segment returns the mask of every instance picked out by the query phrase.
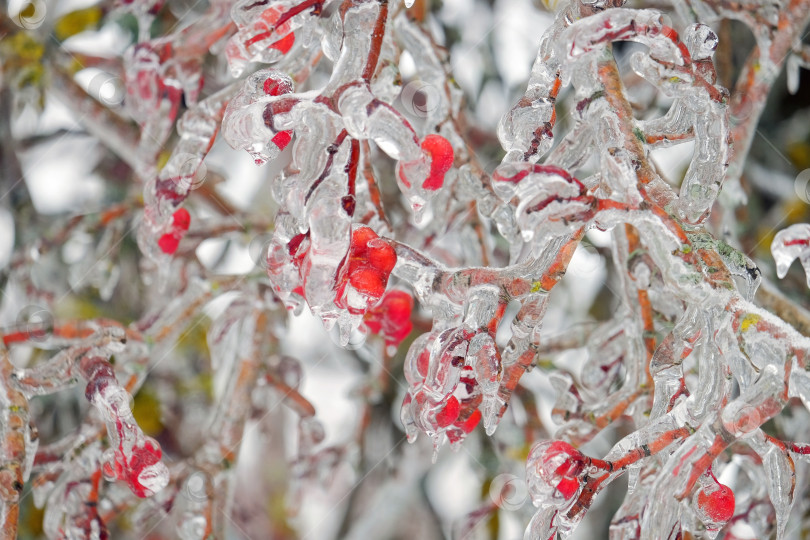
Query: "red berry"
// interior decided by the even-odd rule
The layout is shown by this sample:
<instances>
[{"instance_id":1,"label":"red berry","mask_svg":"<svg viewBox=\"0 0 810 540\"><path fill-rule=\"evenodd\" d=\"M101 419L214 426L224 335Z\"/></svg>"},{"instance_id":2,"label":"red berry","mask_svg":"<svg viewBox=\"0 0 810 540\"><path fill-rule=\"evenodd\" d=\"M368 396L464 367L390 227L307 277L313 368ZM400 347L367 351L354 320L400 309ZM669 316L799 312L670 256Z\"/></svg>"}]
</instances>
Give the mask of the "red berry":
<instances>
[{"instance_id":1,"label":"red berry","mask_svg":"<svg viewBox=\"0 0 810 540\"><path fill-rule=\"evenodd\" d=\"M173 233L169 233L162 235L158 241L158 245L163 252L167 254L173 254L177 251L179 244L180 240L179 236Z\"/></svg>"},{"instance_id":2,"label":"red berry","mask_svg":"<svg viewBox=\"0 0 810 540\"><path fill-rule=\"evenodd\" d=\"M292 137L290 131L281 131L276 134L271 140L280 150L284 150L290 142Z\"/></svg>"},{"instance_id":3,"label":"red berry","mask_svg":"<svg viewBox=\"0 0 810 540\"><path fill-rule=\"evenodd\" d=\"M184 208L179 208L173 215L173 226L177 229L184 231L188 231L190 224L190 220L191 218L189 212Z\"/></svg>"},{"instance_id":4,"label":"red berry","mask_svg":"<svg viewBox=\"0 0 810 540\"><path fill-rule=\"evenodd\" d=\"M174 212L172 224L170 231L159 238L158 245L163 252L167 254L174 254L178 248L180 241L190 227L190 216L188 211L183 207Z\"/></svg>"},{"instance_id":5,"label":"red berry","mask_svg":"<svg viewBox=\"0 0 810 540\"><path fill-rule=\"evenodd\" d=\"M289 32L290 28L290 23L286 22L278 27L275 24L284 12L285 10L275 7L270 7L262 12L260 18L267 23L267 26L274 29L277 35L288 33L282 38L268 46L285 54L291 49L295 41L295 37L293 33Z\"/></svg>"},{"instance_id":6,"label":"red berry","mask_svg":"<svg viewBox=\"0 0 810 540\"><path fill-rule=\"evenodd\" d=\"M411 332L413 328L412 324L409 319L404 325L400 326L395 330L386 333L389 339L389 343L393 345L397 345L403 341Z\"/></svg>"},{"instance_id":7,"label":"red berry","mask_svg":"<svg viewBox=\"0 0 810 540\"><path fill-rule=\"evenodd\" d=\"M412 331L412 324L410 319L414 301L408 293L400 290L393 290L385 293L379 304L365 316L365 324L372 333L384 335L388 344L397 345Z\"/></svg>"},{"instance_id":8,"label":"red berry","mask_svg":"<svg viewBox=\"0 0 810 540\"><path fill-rule=\"evenodd\" d=\"M735 497L733 492L729 487L722 484L718 484L717 489L708 492L704 489L700 490L697 498L698 506L702 513L711 521L717 523L726 523L733 517L735 506Z\"/></svg>"},{"instance_id":9,"label":"red berry","mask_svg":"<svg viewBox=\"0 0 810 540\"><path fill-rule=\"evenodd\" d=\"M133 493L140 498L144 498L153 495L153 490L147 485L143 485L141 476L145 469L158 463L163 455L160 446L151 439L147 439L142 447L137 446L132 449L131 458L123 463L118 462L120 458L116 458L115 463L116 472L119 479L126 481Z\"/></svg>"},{"instance_id":10,"label":"red berry","mask_svg":"<svg viewBox=\"0 0 810 540\"><path fill-rule=\"evenodd\" d=\"M473 431L480 421L482 417L480 410L476 409L468 419L461 424L457 424L464 432L469 434Z\"/></svg>"},{"instance_id":11,"label":"red berry","mask_svg":"<svg viewBox=\"0 0 810 540\"><path fill-rule=\"evenodd\" d=\"M385 296L383 300L383 308L387 316L384 321L385 333L394 344L399 344L412 330L411 316L414 305L412 297L407 292L394 290Z\"/></svg>"},{"instance_id":12,"label":"red berry","mask_svg":"<svg viewBox=\"0 0 810 540\"><path fill-rule=\"evenodd\" d=\"M397 324L402 324L410 320L411 315L414 304L413 299L408 293L400 290L392 290L387 294L383 300L384 305L388 315L388 319Z\"/></svg>"},{"instance_id":13,"label":"red berry","mask_svg":"<svg viewBox=\"0 0 810 540\"><path fill-rule=\"evenodd\" d=\"M377 240L367 247L366 259L370 265L377 269L384 274L390 274L396 263L397 258L395 250L387 243L381 240Z\"/></svg>"},{"instance_id":14,"label":"red berry","mask_svg":"<svg viewBox=\"0 0 810 540\"><path fill-rule=\"evenodd\" d=\"M574 476L581 472L583 465L583 457L581 453L568 443L563 441L553 441L544 454L544 461L549 462L561 455L564 459L554 472L563 476Z\"/></svg>"},{"instance_id":15,"label":"red berry","mask_svg":"<svg viewBox=\"0 0 810 540\"><path fill-rule=\"evenodd\" d=\"M276 49L285 54L291 49L295 41L295 37L294 33L289 33L288 35L270 45L270 48Z\"/></svg>"},{"instance_id":16,"label":"red berry","mask_svg":"<svg viewBox=\"0 0 810 540\"><path fill-rule=\"evenodd\" d=\"M559 482L556 487L557 491L562 495L565 500L571 499L577 492L580 486L580 481L576 478L568 477L564 477Z\"/></svg>"},{"instance_id":17,"label":"red berry","mask_svg":"<svg viewBox=\"0 0 810 540\"><path fill-rule=\"evenodd\" d=\"M352 232L351 247L352 257L361 258L365 255L368 248L368 243L372 240L377 239L378 235L370 227L359 227Z\"/></svg>"},{"instance_id":18,"label":"red berry","mask_svg":"<svg viewBox=\"0 0 810 540\"><path fill-rule=\"evenodd\" d=\"M350 272L349 281L356 290L368 296L379 299L384 293L388 278L384 278L379 271L370 267L361 267Z\"/></svg>"},{"instance_id":19,"label":"red berry","mask_svg":"<svg viewBox=\"0 0 810 540\"><path fill-rule=\"evenodd\" d=\"M563 441L545 441L535 445L530 453L527 466L537 475L536 489L553 499L559 505L560 499L567 501L574 497L582 485L581 477L585 469L586 459L584 455L569 444Z\"/></svg>"},{"instance_id":20,"label":"red berry","mask_svg":"<svg viewBox=\"0 0 810 540\"><path fill-rule=\"evenodd\" d=\"M437 190L441 188L444 182L444 177L447 171L452 167L454 159L454 154L452 146L445 138L439 135L432 134L426 136L421 144L422 149L429 155L431 159L429 176L423 183L423 188L429 190Z\"/></svg>"},{"instance_id":21,"label":"red berry","mask_svg":"<svg viewBox=\"0 0 810 540\"><path fill-rule=\"evenodd\" d=\"M346 307L345 287L348 281L355 289L366 297L366 307L350 306L350 312L357 314L363 314L384 295L391 271L396 262L396 254L391 246L379 239L376 233L369 227L362 226L352 231L349 254L336 283L335 305L342 308ZM369 329L374 332L382 330L387 336L391 335L386 324L384 314L373 315L367 319Z\"/></svg>"},{"instance_id":22,"label":"red berry","mask_svg":"<svg viewBox=\"0 0 810 540\"><path fill-rule=\"evenodd\" d=\"M427 375L429 367L430 355L430 350L426 349L422 351L417 359L417 369L419 373L423 378Z\"/></svg>"},{"instance_id":23,"label":"red berry","mask_svg":"<svg viewBox=\"0 0 810 540\"><path fill-rule=\"evenodd\" d=\"M374 334L380 334L382 330L382 319L379 317L369 316L373 313L369 311L366 315L364 322L369 331Z\"/></svg>"},{"instance_id":24,"label":"red berry","mask_svg":"<svg viewBox=\"0 0 810 540\"><path fill-rule=\"evenodd\" d=\"M442 409L437 413L436 418L437 425L441 428L445 428L451 425L458 417L460 410L460 405L458 401L454 396L450 396Z\"/></svg>"},{"instance_id":25,"label":"red berry","mask_svg":"<svg viewBox=\"0 0 810 540\"><path fill-rule=\"evenodd\" d=\"M387 276L393 269L396 263L396 252L387 242L380 240L377 234L369 227L359 227L352 232L351 245L351 258L360 263L367 263Z\"/></svg>"},{"instance_id":26,"label":"red berry","mask_svg":"<svg viewBox=\"0 0 810 540\"><path fill-rule=\"evenodd\" d=\"M278 80L269 77L264 81L263 85L263 89L266 94L272 96L278 96L284 93L282 85Z\"/></svg>"}]
</instances>

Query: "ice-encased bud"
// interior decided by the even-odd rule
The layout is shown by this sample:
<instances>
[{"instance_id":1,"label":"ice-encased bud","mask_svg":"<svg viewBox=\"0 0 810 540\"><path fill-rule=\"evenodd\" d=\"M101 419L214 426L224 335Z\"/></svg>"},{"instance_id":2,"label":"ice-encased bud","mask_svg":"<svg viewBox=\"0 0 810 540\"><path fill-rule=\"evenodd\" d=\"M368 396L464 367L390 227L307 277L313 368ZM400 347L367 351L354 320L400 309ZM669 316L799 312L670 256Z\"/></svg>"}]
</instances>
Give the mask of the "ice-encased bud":
<instances>
[{"instance_id":1,"label":"ice-encased bud","mask_svg":"<svg viewBox=\"0 0 810 540\"><path fill-rule=\"evenodd\" d=\"M490 334L486 332L482 332L471 338L467 352L466 364L472 367L475 374L475 378L483 393L487 395L496 393L501 381L502 369L500 354L494 340Z\"/></svg>"},{"instance_id":2,"label":"ice-encased bud","mask_svg":"<svg viewBox=\"0 0 810 540\"><path fill-rule=\"evenodd\" d=\"M734 492L727 486L721 484L713 483L705 487L699 489L696 496L696 512L699 518L704 524L709 532L717 532L729 521L734 514L735 502Z\"/></svg>"},{"instance_id":3,"label":"ice-encased bud","mask_svg":"<svg viewBox=\"0 0 810 540\"><path fill-rule=\"evenodd\" d=\"M272 103L276 97L293 92L293 82L286 74L272 69L257 71L246 80L241 90L229 103L225 111L222 122L222 136L232 148L248 151L258 166L273 159L289 144L291 137L288 131L278 130L274 127Z\"/></svg>"},{"instance_id":4,"label":"ice-encased bud","mask_svg":"<svg viewBox=\"0 0 810 540\"><path fill-rule=\"evenodd\" d=\"M404 372L406 380L411 387L416 387L422 384L427 376L430 359L431 346L435 336L431 333L426 333L415 339L411 345L405 359L404 366Z\"/></svg>"},{"instance_id":5,"label":"ice-encased bud","mask_svg":"<svg viewBox=\"0 0 810 540\"><path fill-rule=\"evenodd\" d=\"M272 63L281 59L292 47L295 41L294 31L302 26L299 16L288 19L281 24L276 24L291 7L289 2L276 2L271 5L251 0L241 0L232 5L231 15L239 30L228 40L225 52L232 74L237 77L241 74L250 62Z\"/></svg>"},{"instance_id":6,"label":"ice-encased bud","mask_svg":"<svg viewBox=\"0 0 810 540\"><path fill-rule=\"evenodd\" d=\"M778 232L773 239L771 246L771 252L776 264L777 275L780 279L786 276L789 268L793 261L798 258L807 276L807 283L810 288L810 224L796 224Z\"/></svg>"},{"instance_id":7,"label":"ice-encased bud","mask_svg":"<svg viewBox=\"0 0 810 540\"><path fill-rule=\"evenodd\" d=\"M719 41L717 35L708 25L702 24L694 24L687 29L684 40L687 45L691 57L693 61L697 61L710 59L713 55L718 45Z\"/></svg>"},{"instance_id":8,"label":"ice-encased bud","mask_svg":"<svg viewBox=\"0 0 810 540\"><path fill-rule=\"evenodd\" d=\"M561 509L570 504L581 487L580 477L585 470L583 455L569 444L563 441L543 441L534 445L529 453L526 464L527 484L533 504L539 508L550 507Z\"/></svg>"}]
</instances>

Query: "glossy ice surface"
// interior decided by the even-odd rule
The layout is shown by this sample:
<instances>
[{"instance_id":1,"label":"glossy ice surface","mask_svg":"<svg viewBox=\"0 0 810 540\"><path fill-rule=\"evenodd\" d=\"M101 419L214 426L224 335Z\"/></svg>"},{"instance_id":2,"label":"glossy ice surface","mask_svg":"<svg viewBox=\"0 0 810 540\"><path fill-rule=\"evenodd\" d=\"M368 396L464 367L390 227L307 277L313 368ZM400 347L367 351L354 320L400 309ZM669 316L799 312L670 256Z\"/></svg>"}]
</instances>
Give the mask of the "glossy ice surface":
<instances>
[{"instance_id":1,"label":"glossy ice surface","mask_svg":"<svg viewBox=\"0 0 810 540\"><path fill-rule=\"evenodd\" d=\"M806 409L810 404L810 319L799 303L783 297L762 279L785 277L796 258L810 277L810 224L793 223L772 235L772 260L753 259L737 239L735 209L744 208L748 154L765 102L784 64L791 93L799 90L799 70L810 63L802 38L810 18L810 0L745 1L693 0L626 5L620 0L576 0L551 7L526 83L485 134L483 113L458 86L470 72L450 33L453 10L485 3L450 2L442 10L423 0L209 0L186 19L171 1L107 0L54 16L51 3L30 4L3 24L3 98L15 103L60 98L109 155L99 173L119 194L52 230L35 223L18 237L0 280L5 298L0 317L0 538L21 537L35 506L41 513L41 533L52 539L159 538L324 537L334 509L349 506L333 537L376 538L400 527L403 537L426 537L430 519L406 519L431 463L418 440L429 439L435 464L444 445L487 455L475 480L492 487L497 472L516 471L528 504L506 509L504 493L452 520L456 537L485 537L484 520L513 509L528 540L573 536L613 481L626 473L628 487L607 526L610 539L786 538L794 500L809 501L796 479L809 452ZM349 424L328 425L302 380L332 356L358 365L348 396L359 409ZM718 79L720 26L733 18L750 27L756 46L730 91ZM132 31L118 51L72 52L60 43L82 32L127 27ZM241 207L216 189L243 174L236 164L247 155L263 186ZM328 351L319 359L303 352L292 328L305 310L313 315L336 343L308 343ZM577 257L603 262L613 300L582 301L593 281L569 271ZM692 148L676 176L666 175L653 156L678 147ZM77 421L45 425L43 407L80 411ZM379 452L379 444L403 433L416 449ZM233 251L253 259L248 270L223 271ZM110 78L81 86L79 74L90 67ZM0 201L23 226L25 201ZM313 517L300 510L320 495L329 507ZM2 156L5 175L14 172L16 145ZM339 394L337 380L327 377L325 395ZM457 488L449 481L439 491L452 500ZM570 301L554 304L556 290L568 291Z\"/></svg>"}]
</instances>

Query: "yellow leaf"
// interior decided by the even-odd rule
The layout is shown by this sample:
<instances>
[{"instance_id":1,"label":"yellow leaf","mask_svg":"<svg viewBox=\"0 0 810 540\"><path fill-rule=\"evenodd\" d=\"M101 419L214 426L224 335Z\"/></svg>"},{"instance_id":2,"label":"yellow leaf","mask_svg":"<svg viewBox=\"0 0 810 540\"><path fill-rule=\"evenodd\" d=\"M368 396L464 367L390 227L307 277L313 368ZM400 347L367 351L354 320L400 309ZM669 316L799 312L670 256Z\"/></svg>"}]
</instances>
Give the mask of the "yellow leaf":
<instances>
[{"instance_id":1,"label":"yellow leaf","mask_svg":"<svg viewBox=\"0 0 810 540\"><path fill-rule=\"evenodd\" d=\"M100 8L96 6L92 6L87 8L76 10L68 13L60 18L56 23L54 29L55 36L61 41L86 30L93 29L97 27L102 17L102 12Z\"/></svg>"},{"instance_id":2,"label":"yellow leaf","mask_svg":"<svg viewBox=\"0 0 810 540\"><path fill-rule=\"evenodd\" d=\"M761 317L758 315L752 313L748 313L744 318L741 324L741 332L745 332L750 329L750 327L754 326L760 321Z\"/></svg>"},{"instance_id":3,"label":"yellow leaf","mask_svg":"<svg viewBox=\"0 0 810 540\"><path fill-rule=\"evenodd\" d=\"M11 37L8 41L13 53L22 60L35 61L39 60L44 54L44 45L25 32L18 32Z\"/></svg>"},{"instance_id":4,"label":"yellow leaf","mask_svg":"<svg viewBox=\"0 0 810 540\"><path fill-rule=\"evenodd\" d=\"M148 388L144 387L134 397L132 411L134 418L145 434L153 437L158 435L164 428L161 419L160 403L156 395Z\"/></svg>"},{"instance_id":5,"label":"yellow leaf","mask_svg":"<svg viewBox=\"0 0 810 540\"><path fill-rule=\"evenodd\" d=\"M789 145L787 152L788 156L797 168L802 169L810 168L810 143L803 141L795 142Z\"/></svg>"}]
</instances>

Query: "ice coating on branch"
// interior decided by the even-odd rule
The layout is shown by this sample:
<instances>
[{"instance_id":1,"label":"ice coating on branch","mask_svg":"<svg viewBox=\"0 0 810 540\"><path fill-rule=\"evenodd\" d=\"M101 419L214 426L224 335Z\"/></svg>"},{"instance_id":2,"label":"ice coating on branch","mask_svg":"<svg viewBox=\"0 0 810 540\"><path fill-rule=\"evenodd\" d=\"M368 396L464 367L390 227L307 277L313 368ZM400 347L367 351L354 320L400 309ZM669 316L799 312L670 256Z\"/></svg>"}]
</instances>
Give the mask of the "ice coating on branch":
<instances>
[{"instance_id":1,"label":"ice coating on branch","mask_svg":"<svg viewBox=\"0 0 810 540\"><path fill-rule=\"evenodd\" d=\"M146 16L140 13L139 31L141 39L127 49L123 57L124 90L114 90L112 96L101 94L102 100L114 106L123 104L125 109L141 127L137 149L127 148L135 153L136 172L146 181L156 172L154 164L157 156L170 136L177 115L184 103L193 109L198 103L204 80L202 73L203 63L200 56L222 39L231 30L227 4L223 2L211 2L205 14L193 24L173 27L170 34L149 40L149 29L155 12L150 8ZM182 154L190 152L180 144L176 148ZM144 4L134 2L129 5L130 9ZM113 77L105 84L115 86ZM159 9L161 1L154 8ZM98 93L103 88L95 88Z\"/></svg>"},{"instance_id":2,"label":"ice coating on branch","mask_svg":"<svg viewBox=\"0 0 810 540\"><path fill-rule=\"evenodd\" d=\"M271 63L277 61L291 50L295 42L295 32L301 25L302 16L296 17L288 13L293 6L290 2L276 2L271 5L267 3L245 0L236 2L231 9L231 15L238 28L237 32L227 41L226 54L231 71L234 76L239 76L250 62Z\"/></svg>"},{"instance_id":3,"label":"ice coating on branch","mask_svg":"<svg viewBox=\"0 0 810 540\"><path fill-rule=\"evenodd\" d=\"M126 85L127 98L125 102L129 114L142 125L141 146L140 151L146 155L153 155L159 152L162 144L168 137L178 111L182 88L173 68L176 64L170 49L147 43L132 46L128 51L125 63Z\"/></svg>"},{"instance_id":4,"label":"ice coating on branch","mask_svg":"<svg viewBox=\"0 0 810 540\"><path fill-rule=\"evenodd\" d=\"M403 101L413 101L412 106L406 108L417 116L415 130L422 124L429 132L431 126L438 125L451 115L455 115L460 108L461 93L456 86L448 81L444 66L448 58L439 50L432 46L430 36L411 23L406 14L402 13L395 19L393 27L395 39L407 50L414 54L418 81L412 81L403 91L401 97ZM418 89L412 93L411 88ZM418 101L424 98L424 103Z\"/></svg>"},{"instance_id":5,"label":"ice coating on branch","mask_svg":"<svg viewBox=\"0 0 810 540\"><path fill-rule=\"evenodd\" d=\"M564 17L557 17L553 25L543 36L530 76L526 92L516 105L499 121L497 133L500 142L507 153L503 161L519 161L527 159L531 162L535 162L552 146L552 129L556 119L554 105L560 86L561 59L554 49L554 44L559 38L564 29L575 19L579 17L579 3L573 2L567 9Z\"/></svg>"},{"instance_id":6,"label":"ice coating on branch","mask_svg":"<svg viewBox=\"0 0 810 540\"><path fill-rule=\"evenodd\" d=\"M558 530L556 523L559 517L559 511L554 508L544 508L534 514L525 531L524 536L524 540L538 540L536 539L551 540L556 538Z\"/></svg>"},{"instance_id":7,"label":"ice coating on branch","mask_svg":"<svg viewBox=\"0 0 810 540\"><path fill-rule=\"evenodd\" d=\"M528 242L533 240L536 233L540 238L564 235L572 224L577 223L579 214L587 214L594 199L587 196L587 188L578 180L570 176L567 171L555 167L536 165L530 163L516 164L508 163L499 166L493 174L493 185L496 192L505 202L517 198L519 202L515 210L516 220L524 241Z\"/></svg>"},{"instance_id":8,"label":"ice coating on branch","mask_svg":"<svg viewBox=\"0 0 810 540\"><path fill-rule=\"evenodd\" d=\"M779 445L767 440L765 436L761 435L755 438L752 446L763 461L763 468L767 480L766 485L768 495L773 505L776 515L776 538L784 538L789 516L793 507L796 483L796 466L790 453Z\"/></svg>"},{"instance_id":9,"label":"ice coating on branch","mask_svg":"<svg viewBox=\"0 0 810 540\"><path fill-rule=\"evenodd\" d=\"M738 238L731 201L766 96L787 54L789 90L795 91L808 55L800 43L808 0L783 3L689 1L647 9L624 9L621 0L572 1L560 10L541 39L526 88L497 124L497 141L483 129L510 89L500 84L501 60L479 55L487 71L466 95L455 80L478 70L465 56L470 33L484 49L503 39L454 20L454 9L398 1L214 0L185 18L174 4L136 0L89 8L100 18L132 12L139 28L120 59L79 55L74 59L123 76L120 98L109 104L93 85L66 101L83 115L79 121L117 155L97 167L99 175L127 175L125 200L100 212L77 216L30 243L25 232L2 278L0 369L0 525L8 531L26 481L44 515L43 530L49 538L106 538L124 515L137 533L196 538L225 538L231 521L246 535L300 533L311 503L345 493L347 477L362 496L349 498L342 536L373 538L412 507L403 491L426 473L419 447L379 455L381 417L388 418L397 387L389 370L403 364L406 387L397 409L407 438L430 437L436 461L442 445L480 447L476 438L490 437L498 467L525 459L525 487L537 511L527 524L525 538L547 540L570 536L612 482L626 473L629 488L610 525L611 539L735 536L738 524L757 538L787 538L799 461L810 454L807 445L782 439L806 437L801 407L809 403L807 316L797 305L770 292L750 245ZM304 394L303 372L349 358L355 363L350 397L359 407L355 426L334 431ZM77 429L39 446L31 402L80 385L92 407ZM718 84L713 53L727 32L717 19L736 19L752 28L756 45L731 94ZM255 198L235 204L220 188L239 169L215 164L228 151L217 146L217 136L259 166ZM781 278L796 258L810 271L810 225L795 225L777 234L771 247ZM75 82L69 61L49 52L21 65L44 72L20 77L12 54L8 80ZM350 353L291 335L288 312L299 315L307 307ZM684 170L664 174L658 150L694 143ZM38 50L37 32L22 31L2 43L4 54ZM286 463L283 487L253 474L256 458L264 463ZM104 319L53 320L64 309L128 318L127 326ZM234 276L229 265L247 246L255 266ZM141 255L117 249L134 225ZM473 515L479 520L506 509L485 499ZM97 287L103 305L77 294ZM383 461L396 474L361 468ZM523 16L498 4L491 15ZM286 513L275 505L287 485ZM488 483L496 473L487 461L482 476ZM30 303L13 322L17 302ZM588 450L612 443L605 456ZM309 346L328 351L313 360Z\"/></svg>"},{"instance_id":10,"label":"ice coating on branch","mask_svg":"<svg viewBox=\"0 0 810 540\"><path fill-rule=\"evenodd\" d=\"M346 89L342 94L337 106L343 117L345 128L350 135L359 139L369 139L374 141L381 150L397 161L396 175L398 186L408 199L415 214L416 221L421 221L425 206L444 185L447 173L452 168L454 159L454 150L451 143L441 135L430 134L420 141L411 127L398 111L388 104L374 97L365 87L357 86Z\"/></svg>"},{"instance_id":11,"label":"ice coating on branch","mask_svg":"<svg viewBox=\"0 0 810 540\"><path fill-rule=\"evenodd\" d=\"M143 253L155 261L159 261L164 272L168 267L165 262L177 249L190 224L190 218L187 210L177 207L190 193L205 182L204 160L216 137L226 104L236 94L237 86L231 85L201 101L184 113L177 126L180 138L157 177L146 183L144 190L144 211L137 235L138 244Z\"/></svg>"},{"instance_id":12,"label":"ice coating on branch","mask_svg":"<svg viewBox=\"0 0 810 540\"><path fill-rule=\"evenodd\" d=\"M162 452L157 442L145 436L132 417L132 412L127 400L129 394L118 384L111 366L105 359L96 357L88 357L80 361L79 370L88 383L85 391L87 398L101 414L106 423L112 446L104 455L102 466L105 476L110 479L116 478L126 482L134 494L140 497L149 497L162 489L169 483L169 472L161 460Z\"/></svg>"},{"instance_id":13,"label":"ice coating on branch","mask_svg":"<svg viewBox=\"0 0 810 540\"><path fill-rule=\"evenodd\" d=\"M588 441L621 410L639 421L641 430L617 445L600 465L582 479L570 479L572 491L582 482L591 483L594 492L626 468L635 471L631 484L635 494L624 515L643 516L642 537L661 538L692 526L681 516L676 501L660 497L673 488L666 475L683 467L671 458L654 483L639 479L637 461L653 453L666 456L672 443L690 435L689 425L703 424L704 434L689 438L706 464L711 451L713 411L724 410L721 432L743 437L781 406L768 375L758 377L742 367L738 347L746 356L754 350L781 366L782 349L761 319L738 295L714 294L710 305L689 291L688 276L696 271L715 273L714 266L690 260L694 249L702 253L706 245L716 246L729 274L739 275L751 284L743 297L751 299L759 281L756 265L732 248L705 241L703 236L680 233L665 219L661 226L677 235L667 240L668 232L655 239L645 231L659 218L632 217L639 203L665 206L677 219L689 224L703 222L720 191L729 156L727 93L716 85L711 59L718 37L703 24L687 27L683 43L654 10L606 10L577 21L575 14L550 29L545 37L555 44L536 65L532 75L546 84L528 89L541 89L546 102L522 101L500 124L499 135L508 152L503 164L492 175L492 186L503 204L512 206L523 242L563 238L581 226L611 227L614 219L637 223L638 230L627 229L619 248L629 253L618 257L628 270L627 325L606 327L592 338L588 363L583 370L583 385L602 397L603 403L564 376L555 379L558 398L553 417L565 422L558 435L580 443ZM615 40L634 40L649 46L649 52L630 57L634 72L676 99L664 117L638 122L606 105L603 96L614 89L619 74L603 56L606 45ZM581 120L542 165L534 165L549 143L541 131L514 138L518 118L532 110L540 111L534 125L553 126L553 115L542 111L542 102L552 106L560 85L570 81L581 100L575 111ZM672 144L671 133L680 131L696 141L695 151L678 197L641 160L629 157L633 146ZM559 527L568 532L580 522L591 500L591 496L557 515L546 510L537 513L526 535L543 539ZM653 351L644 333L652 329L643 309L662 309L667 293L683 299L685 311L675 310L678 323ZM566 501L568 477L562 475L549 484L545 470L533 468L541 459L529 457L529 486L534 475L552 491L545 493L533 487L541 504L552 504L556 496ZM580 182L558 165L575 169L583 162L592 143L601 154L602 173ZM646 378L655 384L655 399L650 417L631 412L635 390ZM741 385L760 396L773 395L774 403L742 396L735 404L723 406L732 389L724 380L733 370ZM714 516L705 517L704 526L717 532L732 517L734 505L721 497ZM700 362L696 389L692 388L681 364L690 357ZM675 491L678 498L693 489L699 476L696 469ZM566 68L554 76L555 55L567 57ZM678 243L690 243L689 254L671 256ZM594 130L586 122L600 115L603 128ZM733 317L720 315L730 308L741 310ZM774 505L780 499L783 489L773 491ZM659 501L658 506L645 506L644 500ZM663 282L657 282L652 269L662 274ZM713 314L701 318L694 308ZM645 377L645 356L652 363ZM508 367L511 349L502 355ZM618 382L620 390L607 391ZM615 380L622 365L622 380ZM726 287L735 288L726 277Z\"/></svg>"},{"instance_id":14,"label":"ice coating on branch","mask_svg":"<svg viewBox=\"0 0 810 540\"><path fill-rule=\"evenodd\" d=\"M400 161L410 162L423 157L416 134L399 112L390 105L377 99L366 89L360 86L350 88L343 92L338 103L338 110L344 117L345 127L353 137L372 140L391 158Z\"/></svg>"}]
</instances>

